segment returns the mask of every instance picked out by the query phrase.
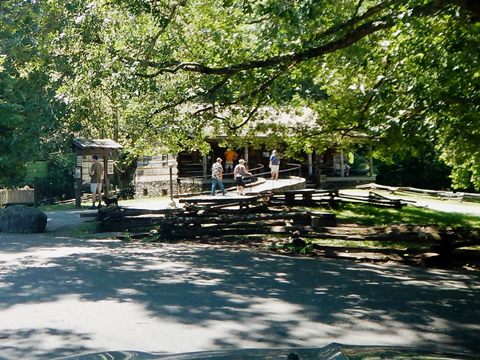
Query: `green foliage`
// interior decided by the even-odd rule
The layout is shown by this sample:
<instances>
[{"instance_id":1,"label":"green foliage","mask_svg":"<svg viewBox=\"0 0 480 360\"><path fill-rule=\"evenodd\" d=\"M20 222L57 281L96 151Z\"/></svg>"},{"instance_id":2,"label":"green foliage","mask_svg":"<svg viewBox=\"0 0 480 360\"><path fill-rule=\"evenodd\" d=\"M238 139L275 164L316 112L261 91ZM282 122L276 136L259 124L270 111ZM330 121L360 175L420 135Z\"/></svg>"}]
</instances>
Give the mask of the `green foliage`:
<instances>
[{"instance_id":1,"label":"green foliage","mask_svg":"<svg viewBox=\"0 0 480 360\"><path fill-rule=\"evenodd\" d=\"M438 155L432 144L419 144L419 147L414 154L401 154L403 153L392 154L390 162L385 162L377 161L374 166L377 174L376 182L380 184L395 186L406 186L420 188L439 190L446 190L451 188L451 181L449 177L451 169L438 159Z\"/></svg>"},{"instance_id":2,"label":"green foliage","mask_svg":"<svg viewBox=\"0 0 480 360\"><path fill-rule=\"evenodd\" d=\"M291 0L236 1L224 0L98 0L91 2L77 0L65 3L50 1L0 1L0 155L0 181L3 185L20 183L24 163L66 148L71 135L114 138L126 147L121 166L127 170L139 155L150 154L166 148L172 153L187 150L209 151L206 138L221 135L229 142L242 141L258 146L258 134L266 135L268 143L285 142L284 153L293 156L303 151L322 150L339 144L347 149L362 136L374 141L375 157L386 163L408 156L419 158L424 148L435 147L435 165L439 158L452 169L452 186L480 188L479 115L479 14L471 0L460 2L452 0L337 1ZM308 121L293 124L279 120L280 114L267 116L265 112L286 111L298 112L305 109L314 110Z\"/></svg>"},{"instance_id":3,"label":"green foliage","mask_svg":"<svg viewBox=\"0 0 480 360\"><path fill-rule=\"evenodd\" d=\"M2 1L0 7L0 186L16 186L25 184L26 166L27 162L46 159L49 153L65 148L64 142L69 140L68 129L58 118L62 114L63 106L55 101L55 92L52 85L47 62L51 55L45 52L41 45L41 31L40 26L43 21L41 7L37 2L30 2Z\"/></svg>"},{"instance_id":4,"label":"green foliage","mask_svg":"<svg viewBox=\"0 0 480 360\"><path fill-rule=\"evenodd\" d=\"M313 246L311 242L307 243L303 245L297 245L292 242L286 242L288 243L280 242L282 243L277 242L273 242L270 247L270 250L279 251L277 250L285 251L285 252L298 254L305 255L311 254L313 251Z\"/></svg>"},{"instance_id":5,"label":"green foliage","mask_svg":"<svg viewBox=\"0 0 480 360\"><path fill-rule=\"evenodd\" d=\"M28 179L26 181L33 185L35 189L35 194L38 200L45 198L56 198L59 200L74 198L75 194L74 189L74 184L72 170L74 167L74 158L73 154L54 153L56 154L50 154L50 157L47 162L48 169L48 173L47 177Z\"/></svg>"}]
</instances>

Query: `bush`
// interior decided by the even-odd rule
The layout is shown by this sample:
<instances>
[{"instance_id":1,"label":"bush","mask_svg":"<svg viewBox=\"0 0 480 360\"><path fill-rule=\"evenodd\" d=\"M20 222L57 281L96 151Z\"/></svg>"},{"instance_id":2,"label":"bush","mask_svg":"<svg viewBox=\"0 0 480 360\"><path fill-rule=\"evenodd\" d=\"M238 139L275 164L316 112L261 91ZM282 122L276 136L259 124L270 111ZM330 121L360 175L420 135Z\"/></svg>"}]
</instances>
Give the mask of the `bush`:
<instances>
[{"instance_id":1,"label":"bush","mask_svg":"<svg viewBox=\"0 0 480 360\"><path fill-rule=\"evenodd\" d=\"M47 160L48 173L46 178L38 178L28 181L35 189L36 202L46 199L58 199L56 200L70 199L75 197L73 172L74 162L72 154L62 154L60 155L56 154L55 156Z\"/></svg>"}]
</instances>

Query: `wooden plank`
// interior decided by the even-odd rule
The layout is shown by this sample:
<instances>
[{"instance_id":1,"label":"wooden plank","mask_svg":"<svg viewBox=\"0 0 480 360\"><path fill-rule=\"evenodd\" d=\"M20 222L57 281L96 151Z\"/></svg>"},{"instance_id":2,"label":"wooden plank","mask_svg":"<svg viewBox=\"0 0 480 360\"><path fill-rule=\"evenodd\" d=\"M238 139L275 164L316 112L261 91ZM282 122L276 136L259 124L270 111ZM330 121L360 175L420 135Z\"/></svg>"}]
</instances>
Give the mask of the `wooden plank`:
<instances>
[{"instance_id":1,"label":"wooden plank","mask_svg":"<svg viewBox=\"0 0 480 360\"><path fill-rule=\"evenodd\" d=\"M180 203L203 204L208 204L229 203L237 203L252 202L256 201L259 197L250 195L235 197L219 195L215 195L217 196L196 197L180 198L179 201Z\"/></svg>"}]
</instances>

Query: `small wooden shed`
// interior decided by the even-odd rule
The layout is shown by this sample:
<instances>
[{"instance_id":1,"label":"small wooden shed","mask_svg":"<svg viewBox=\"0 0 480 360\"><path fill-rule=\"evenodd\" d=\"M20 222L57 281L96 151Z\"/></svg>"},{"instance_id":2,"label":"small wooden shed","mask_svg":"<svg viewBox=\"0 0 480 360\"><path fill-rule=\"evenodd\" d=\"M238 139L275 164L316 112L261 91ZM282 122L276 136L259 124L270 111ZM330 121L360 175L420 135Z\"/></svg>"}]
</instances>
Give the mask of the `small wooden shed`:
<instances>
[{"instance_id":1,"label":"small wooden shed","mask_svg":"<svg viewBox=\"0 0 480 360\"><path fill-rule=\"evenodd\" d=\"M99 157L99 161L103 162L104 170L104 192L107 197L109 194L110 182L110 178L114 173L114 169L113 162L118 152L118 150L124 147L112 139L97 139L75 138L72 145L76 155L75 180L76 206L81 207L81 196L83 186L90 183L90 169L93 162L93 155L97 155Z\"/></svg>"}]
</instances>

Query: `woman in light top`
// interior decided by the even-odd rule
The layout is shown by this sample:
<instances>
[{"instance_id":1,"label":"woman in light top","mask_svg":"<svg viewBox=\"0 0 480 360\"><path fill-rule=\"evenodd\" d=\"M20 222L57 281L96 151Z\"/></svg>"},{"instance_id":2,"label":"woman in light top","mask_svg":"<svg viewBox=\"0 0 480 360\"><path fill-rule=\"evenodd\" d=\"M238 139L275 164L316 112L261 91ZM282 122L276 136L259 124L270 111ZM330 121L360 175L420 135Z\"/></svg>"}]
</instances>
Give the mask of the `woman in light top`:
<instances>
[{"instance_id":1,"label":"woman in light top","mask_svg":"<svg viewBox=\"0 0 480 360\"><path fill-rule=\"evenodd\" d=\"M240 159L238 164L235 166L233 174L237 187L237 191L238 195L244 195L245 180L244 177L246 176L250 176L252 175L247 169L245 165L245 160L241 159Z\"/></svg>"}]
</instances>

